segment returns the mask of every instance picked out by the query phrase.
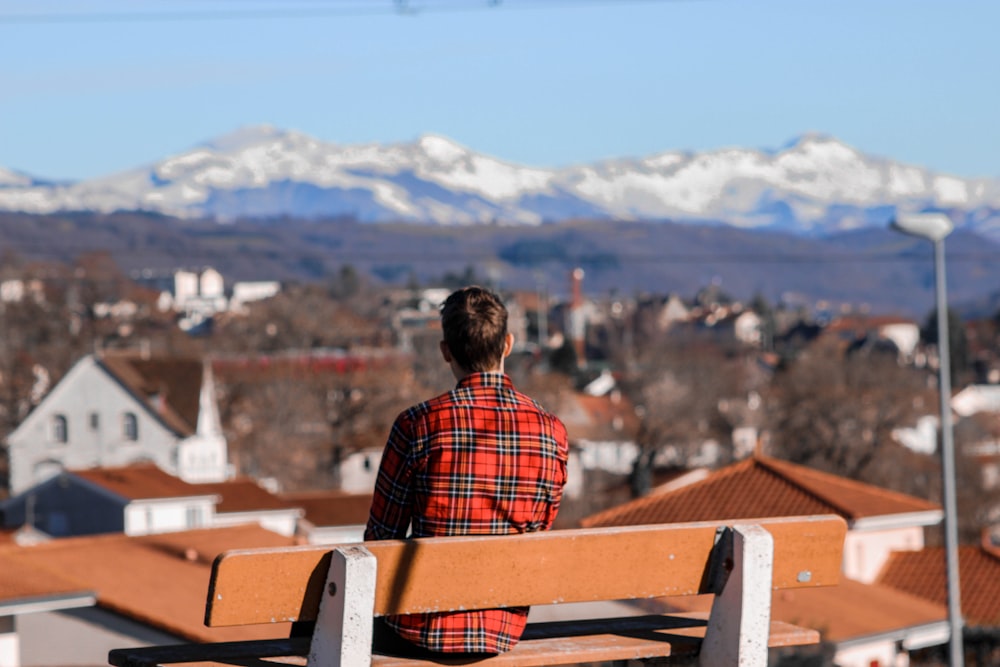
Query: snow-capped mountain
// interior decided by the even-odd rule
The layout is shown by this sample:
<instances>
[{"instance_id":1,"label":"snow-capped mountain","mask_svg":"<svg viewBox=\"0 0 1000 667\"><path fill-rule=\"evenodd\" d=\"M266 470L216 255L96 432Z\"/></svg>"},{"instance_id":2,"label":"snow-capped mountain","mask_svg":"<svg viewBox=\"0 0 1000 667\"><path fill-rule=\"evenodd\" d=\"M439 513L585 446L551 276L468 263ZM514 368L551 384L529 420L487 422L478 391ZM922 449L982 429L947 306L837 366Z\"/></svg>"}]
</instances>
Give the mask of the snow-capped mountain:
<instances>
[{"instance_id":1,"label":"snow-capped mountain","mask_svg":"<svg viewBox=\"0 0 1000 667\"><path fill-rule=\"evenodd\" d=\"M460 225L493 222L532 224L575 217L712 221L747 227L819 232L885 224L895 211L938 209L950 212L960 225L1000 234L1000 180L959 178L863 154L831 137L809 133L777 151L734 148L697 153L666 152L639 159L621 159L557 169L529 168L482 155L441 136L426 135L408 144L336 145L296 132L262 126L243 129L152 165L76 184L45 184L13 171L0 169L0 210L46 213L64 210L149 210L182 217L247 218L351 216L363 221L405 221Z\"/></svg>"}]
</instances>

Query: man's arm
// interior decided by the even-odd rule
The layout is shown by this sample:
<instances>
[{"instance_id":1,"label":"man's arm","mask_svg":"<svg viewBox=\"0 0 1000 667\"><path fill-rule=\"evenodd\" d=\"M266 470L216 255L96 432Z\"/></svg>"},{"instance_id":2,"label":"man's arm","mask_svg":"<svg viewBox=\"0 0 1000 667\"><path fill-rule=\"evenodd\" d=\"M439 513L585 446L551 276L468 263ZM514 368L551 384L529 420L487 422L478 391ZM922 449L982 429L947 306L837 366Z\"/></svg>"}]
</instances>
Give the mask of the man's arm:
<instances>
[{"instance_id":1,"label":"man's arm","mask_svg":"<svg viewBox=\"0 0 1000 667\"><path fill-rule=\"evenodd\" d=\"M405 421L400 417L394 423L384 450L377 477L370 514L364 536L364 540L399 539L405 538L408 530L413 509L413 497L412 482L413 466L409 456L411 449Z\"/></svg>"}]
</instances>

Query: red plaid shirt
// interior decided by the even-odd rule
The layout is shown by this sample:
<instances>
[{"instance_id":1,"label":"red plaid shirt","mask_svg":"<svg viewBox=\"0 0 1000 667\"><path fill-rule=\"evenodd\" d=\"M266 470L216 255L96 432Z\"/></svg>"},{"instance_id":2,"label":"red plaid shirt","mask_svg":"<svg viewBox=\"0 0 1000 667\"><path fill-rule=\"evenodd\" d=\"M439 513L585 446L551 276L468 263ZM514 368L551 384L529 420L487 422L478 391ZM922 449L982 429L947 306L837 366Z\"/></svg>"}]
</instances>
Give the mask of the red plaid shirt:
<instances>
[{"instance_id":1,"label":"red plaid shirt","mask_svg":"<svg viewBox=\"0 0 1000 667\"><path fill-rule=\"evenodd\" d=\"M399 415L393 425L380 465L365 540L403 539L412 523L411 537L502 534L547 530L555 519L566 480L568 445L564 424L529 397L516 391L506 375L496 372L471 374L458 383L454 390L413 407ZM390 616L385 620L400 636L428 649L445 652L503 652L514 646L524 630L528 608L516 608Z\"/></svg>"}]
</instances>

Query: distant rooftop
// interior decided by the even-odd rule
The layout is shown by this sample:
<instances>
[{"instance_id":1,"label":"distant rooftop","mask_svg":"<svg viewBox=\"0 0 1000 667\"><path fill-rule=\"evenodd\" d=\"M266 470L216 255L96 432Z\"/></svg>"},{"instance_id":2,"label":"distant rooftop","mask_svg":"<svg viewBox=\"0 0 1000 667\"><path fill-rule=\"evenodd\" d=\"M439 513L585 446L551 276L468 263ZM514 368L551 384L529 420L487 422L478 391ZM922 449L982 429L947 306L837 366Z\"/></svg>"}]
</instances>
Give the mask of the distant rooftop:
<instances>
[{"instance_id":1,"label":"distant rooftop","mask_svg":"<svg viewBox=\"0 0 1000 667\"><path fill-rule=\"evenodd\" d=\"M961 611L968 627L1000 627L1000 553L973 545L959 546L959 562ZM893 552L879 576L878 582L885 585L942 605L946 604L947 594L944 551L941 547L909 552Z\"/></svg>"},{"instance_id":2,"label":"distant rooftop","mask_svg":"<svg viewBox=\"0 0 1000 667\"><path fill-rule=\"evenodd\" d=\"M225 641L288 636L290 625L285 623L263 626L208 628L202 623L211 565L216 556L224 550L292 545L294 540L266 530L255 524L231 527L197 530L136 537L114 534L60 539L29 547L0 546L0 608L29 596L41 597L76 591L89 591L96 595L97 606L189 641Z\"/></svg>"},{"instance_id":3,"label":"distant rooftop","mask_svg":"<svg viewBox=\"0 0 1000 667\"><path fill-rule=\"evenodd\" d=\"M309 492L285 493L280 496L290 503L305 510L307 520L314 526L321 527L358 525L367 523L372 500L372 494L350 494L337 491L313 491Z\"/></svg>"},{"instance_id":4,"label":"distant rooftop","mask_svg":"<svg viewBox=\"0 0 1000 667\"><path fill-rule=\"evenodd\" d=\"M886 586L860 583L843 577L840 584L832 587L792 589L774 592L772 603L772 618L820 630L823 641L842 642L875 636L898 635L905 629L942 625L942 631L946 631L947 610L944 606ZM680 598L663 598L659 601L669 609L684 611L709 611L713 597L709 595Z\"/></svg>"},{"instance_id":5,"label":"distant rooftop","mask_svg":"<svg viewBox=\"0 0 1000 667\"><path fill-rule=\"evenodd\" d=\"M643 497L585 518L580 523L586 527L612 526L826 514L837 514L852 522L868 518L917 513L940 513L940 507L928 501L764 456L757 455L714 472L702 480L672 491Z\"/></svg>"},{"instance_id":6,"label":"distant rooftop","mask_svg":"<svg viewBox=\"0 0 1000 667\"><path fill-rule=\"evenodd\" d=\"M165 472L152 463L139 463L127 466L98 468L68 471L73 475L90 482L112 493L128 500L142 500L213 495L216 492L201 488L207 485L193 485Z\"/></svg>"}]
</instances>

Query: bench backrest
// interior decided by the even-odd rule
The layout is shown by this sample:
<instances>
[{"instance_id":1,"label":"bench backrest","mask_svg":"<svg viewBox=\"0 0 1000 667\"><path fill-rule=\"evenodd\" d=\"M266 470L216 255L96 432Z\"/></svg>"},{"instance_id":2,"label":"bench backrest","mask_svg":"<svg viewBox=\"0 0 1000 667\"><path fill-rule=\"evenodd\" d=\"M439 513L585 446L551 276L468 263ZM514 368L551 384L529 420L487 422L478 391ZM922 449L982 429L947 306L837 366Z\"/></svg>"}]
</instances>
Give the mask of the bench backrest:
<instances>
[{"instance_id":1,"label":"bench backrest","mask_svg":"<svg viewBox=\"0 0 1000 667\"><path fill-rule=\"evenodd\" d=\"M713 569L728 565L714 556L720 522L694 523L551 531L511 536L477 536L370 542L363 544L377 559L375 615L573 602L646 598L713 592ZM217 626L315 620L327 578L332 545L228 551L214 562L206 610L206 625ZM760 525L772 534L774 543L773 589L835 585L840 579L842 546L847 528L842 518L835 516L802 517L741 520L727 523Z\"/></svg>"}]
</instances>

